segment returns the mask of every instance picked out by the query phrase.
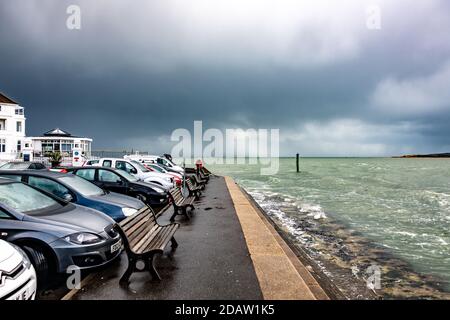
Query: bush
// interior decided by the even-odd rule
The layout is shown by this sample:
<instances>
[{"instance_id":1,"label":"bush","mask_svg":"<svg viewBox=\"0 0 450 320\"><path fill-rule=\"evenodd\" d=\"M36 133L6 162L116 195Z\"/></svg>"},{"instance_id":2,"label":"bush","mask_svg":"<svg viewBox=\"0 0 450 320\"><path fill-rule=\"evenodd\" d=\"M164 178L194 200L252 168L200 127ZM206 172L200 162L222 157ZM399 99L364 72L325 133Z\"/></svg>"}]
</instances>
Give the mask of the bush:
<instances>
[{"instance_id":1,"label":"bush","mask_svg":"<svg viewBox=\"0 0 450 320\"><path fill-rule=\"evenodd\" d=\"M58 167L61 163L62 160L62 156L60 152L52 152L49 157L49 160L51 163L52 168Z\"/></svg>"}]
</instances>

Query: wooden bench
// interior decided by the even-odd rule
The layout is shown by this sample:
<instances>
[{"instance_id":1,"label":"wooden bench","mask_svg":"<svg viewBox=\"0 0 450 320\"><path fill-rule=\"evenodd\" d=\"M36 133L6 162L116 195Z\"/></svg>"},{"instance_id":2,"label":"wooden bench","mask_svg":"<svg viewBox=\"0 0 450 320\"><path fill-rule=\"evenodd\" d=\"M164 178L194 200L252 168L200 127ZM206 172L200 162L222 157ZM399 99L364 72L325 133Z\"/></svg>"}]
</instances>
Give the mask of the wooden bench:
<instances>
[{"instance_id":1,"label":"wooden bench","mask_svg":"<svg viewBox=\"0 0 450 320\"><path fill-rule=\"evenodd\" d=\"M162 254L167 244L171 242L172 251L174 251L178 245L174 237L175 233L179 227L179 224L173 223L163 226L159 225L153 210L149 207L145 207L133 215L127 218L115 226L121 236L128 259L128 268L120 280L120 284L128 284L132 273L138 271L149 271L153 278L157 280L162 280L155 268L154 263L154 256L157 254ZM141 260L144 264L144 268L139 268L137 264Z\"/></svg>"},{"instance_id":2,"label":"wooden bench","mask_svg":"<svg viewBox=\"0 0 450 320\"><path fill-rule=\"evenodd\" d=\"M209 181L209 176L205 176L203 172L201 171L203 170L199 170L198 173L198 177L206 183Z\"/></svg>"},{"instance_id":3,"label":"wooden bench","mask_svg":"<svg viewBox=\"0 0 450 320\"><path fill-rule=\"evenodd\" d=\"M194 200L195 202L195 197L193 196L184 197L181 188L176 187L170 190L169 193L174 209L174 213L170 219L170 221L174 221L176 216L179 215L185 215L189 220L190 218L187 212L187 207L191 207L191 211L195 209L193 205ZM180 210L181 208L181 212L180 214Z\"/></svg>"},{"instance_id":4,"label":"wooden bench","mask_svg":"<svg viewBox=\"0 0 450 320\"><path fill-rule=\"evenodd\" d=\"M200 187L202 191L203 190L205 189L206 181L205 181L201 179L200 179L196 174L191 176L194 182L195 182L195 186L199 187L199 189Z\"/></svg>"},{"instance_id":5,"label":"wooden bench","mask_svg":"<svg viewBox=\"0 0 450 320\"><path fill-rule=\"evenodd\" d=\"M201 170L204 175L208 177L213 174L205 167L202 167Z\"/></svg>"},{"instance_id":6,"label":"wooden bench","mask_svg":"<svg viewBox=\"0 0 450 320\"><path fill-rule=\"evenodd\" d=\"M187 178L186 181L186 186L190 196L194 196L196 201L197 200L198 200L201 194L201 187L197 186L195 186L190 178Z\"/></svg>"},{"instance_id":7,"label":"wooden bench","mask_svg":"<svg viewBox=\"0 0 450 320\"><path fill-rule=\"evenodd\" d=\"M172 205L171 202L172 201L169 201L163 206L156 207L156 208L152 206L152 210L153 209L155 214L157 218L164 214L166 211L170 209Z\"/></svg>"}]
</instances>

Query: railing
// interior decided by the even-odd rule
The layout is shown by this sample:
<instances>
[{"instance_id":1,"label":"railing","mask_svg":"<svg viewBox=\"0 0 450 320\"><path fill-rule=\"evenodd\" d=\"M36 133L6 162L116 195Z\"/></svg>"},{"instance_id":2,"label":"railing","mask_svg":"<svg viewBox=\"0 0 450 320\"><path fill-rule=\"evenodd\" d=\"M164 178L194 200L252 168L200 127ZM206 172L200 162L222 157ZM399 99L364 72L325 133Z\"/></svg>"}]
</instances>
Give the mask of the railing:
<instances>
[{"instance_id":1,"label":"railing","mask_svg":"<svg viewBox=\"0 0 450 320\"><path fill-rule=\"evenodd\" d=\"M33 157L33 161L40 162L49 167L51 166L51 161L49 157ZM72 166L73 162L73 158L71 157L63 157L61 160L60 166Z\"/></svg>"}]
</instances>

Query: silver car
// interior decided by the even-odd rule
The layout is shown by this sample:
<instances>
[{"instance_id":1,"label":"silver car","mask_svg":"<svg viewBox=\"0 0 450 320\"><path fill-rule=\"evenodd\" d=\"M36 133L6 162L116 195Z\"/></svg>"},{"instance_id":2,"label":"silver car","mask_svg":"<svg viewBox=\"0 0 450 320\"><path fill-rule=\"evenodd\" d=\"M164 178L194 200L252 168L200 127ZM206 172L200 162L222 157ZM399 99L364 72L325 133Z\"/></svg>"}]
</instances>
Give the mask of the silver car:
<instances>
[{"instance_id":1,"label":"silver car","mask_svg":"<svg viewBox=\"0 0 450 320\"><path fill-rule=\"evenodd\" d=\"M115 222L109 217L101 212L64 201L52 195L20 182L0 178L0 237L4 240L16 244L27 253L36 270L39 282L44 280L52 272L64 273L75 266L81 269L96 267L108 263L120 254L122 243L120 236L114 231L113 227Z\"/></svg>"}]
</instances>

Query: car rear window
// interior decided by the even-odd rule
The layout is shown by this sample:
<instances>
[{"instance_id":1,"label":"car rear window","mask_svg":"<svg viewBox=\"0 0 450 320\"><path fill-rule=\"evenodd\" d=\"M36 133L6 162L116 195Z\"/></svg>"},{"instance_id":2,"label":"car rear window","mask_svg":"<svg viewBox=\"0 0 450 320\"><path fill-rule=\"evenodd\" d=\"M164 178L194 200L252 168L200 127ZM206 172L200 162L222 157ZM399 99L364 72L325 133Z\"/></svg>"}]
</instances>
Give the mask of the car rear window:
<instances>
[{"instance_id":1,"label":"car rear window","mask_svg":"<svg viewBox=\"0 0 450 320\"><path fill-rule=\"evenodd\" d=\"M84 196L96 196L105 194L104 190L98 187L94 184L84 179L74 175L70 176L64 177L63 178L59 178L60 181L64 183L71 188Z\"/></svg>"},{"instance_id":2,"label":"car rear window","mask_svg":"<svg viewBox=\"0 0 450 320\"><path fill-rule=\"evenodd\" d=\"M2 166L1 169L8 169L21 170L28 169L28 168L30 164L28 163L22 162L24 163L7 163Z\"/></svg>"}]
</instances>

